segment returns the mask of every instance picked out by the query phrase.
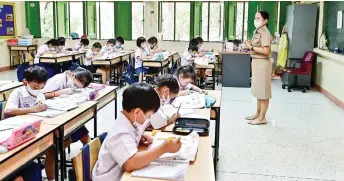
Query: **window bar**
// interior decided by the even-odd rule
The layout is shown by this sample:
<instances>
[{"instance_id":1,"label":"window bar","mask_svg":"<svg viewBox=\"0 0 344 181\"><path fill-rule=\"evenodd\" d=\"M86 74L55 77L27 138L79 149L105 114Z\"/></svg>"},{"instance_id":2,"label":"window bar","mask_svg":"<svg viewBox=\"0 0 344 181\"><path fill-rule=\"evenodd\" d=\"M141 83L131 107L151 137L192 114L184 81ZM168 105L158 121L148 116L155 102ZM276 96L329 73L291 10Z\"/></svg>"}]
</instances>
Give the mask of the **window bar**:
<instances>
[{"instance_id":1,"label":"window bar","mask_svg":"<svg viewBox=\"0 0 344 181\"><path fill-rule=\"evenodd\" d=\"M218 40L221 41L221 26L222 16L221 15L222 11L222 7L220 2L219 4L220 8L219 15L220 19L219 20L219 24L218 22L219 26L219 33L218 38L219 36Z\"/></svg>"},{"instance_id":2,"label":"window bar","mask_svg":"<svg viewBox=\"0 0 344 181\"><path fill-rule=\"evenodd\" d=\"M245 8L246 3L244 1L243 4L243 16L242 31L242 35L241 40L244 41L244 35L245 27L244 29L245 25L245 10L246 6Z\"/></svg>"},{"instance_id":3,"label":"window bar","mask_svg":"<svg viewBox=\"0 0 344 181\"><path fill-rule=\"evenodd\" d=\"M210 32L210 2L208 2L208 20L207 24L208 22L207 31L207 39L209 43L210 41L209 37L211 36L209 36Z\"/></svg>"},{"instance_id":4,"label":"window bar","mask_svg":"<svg viewBox=\"0 0 344 181\"><path fill-rule=\"evenodd\" d=\"M174 28L173 33L174 37L173 40L176 41L176 2L174 2Z\"/></svg>"},{"instance_id":5,"label":"window bar","mask_svg":"<svg viewBox=\"0 0 344 181\"><path fill-rule=\"evenodd\" d=\"M96 21L96 26L100 28L99 29L98 32L99 30L99 35L98 39L102 39L101 32L102 32L101 29L101 4L100 3L102 2L98 1L99 6L98 7L98 15L99 17L98 22L99 26L98 26Z\"/></svg>"}]
</instances>

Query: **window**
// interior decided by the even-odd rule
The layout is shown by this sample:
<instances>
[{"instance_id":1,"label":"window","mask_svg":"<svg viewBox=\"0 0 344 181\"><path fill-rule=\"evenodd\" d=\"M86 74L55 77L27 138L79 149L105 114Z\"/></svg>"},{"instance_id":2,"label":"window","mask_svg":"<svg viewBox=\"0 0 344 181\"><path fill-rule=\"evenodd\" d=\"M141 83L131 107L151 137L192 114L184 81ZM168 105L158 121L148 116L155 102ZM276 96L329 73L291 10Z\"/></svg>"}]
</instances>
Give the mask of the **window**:
<instances>
[{"instance_id":1,"label":"window","mask_svg":"<svg viewBox=\"0 0 344 181\"><path fill-rule=\"evenodd\" d=\"M242 40L246 40L247 36L247 32L248 16L248 2L237 2L236 22L236 39Z\"/></svg>"},{"instance_id":2,"label":"window","mask_svg":"<svg viewBox=\"0 0 344 181\"><path fill-rule=\"evenodd\" d=\"M202 37L204 41L221 41L222 39L222 32L221 34L223 27L222 28L223 21L223 7L222 7L220 2L203 2L202 5Z\"/></svg>"},{"instance_id":3,"label":"window","mask_svg":"<svg viewBox=\"0 0 344 181\"><path fill-rule=\"evenodd\" d=\"M84 33L83 32L83 2L75 2L71 1L69 5L70 15L70 32L74 32L78 34L80 38Z\"/></svg>"},{"instance_id":4,"label":"window","mask_svg":"<svg viewBox=\"0 0 344 181\"><path fill-rule=\"evenodd\" d=\"M190 40L190 3L188 2L176 2L175 14L175 40L188 41Z\"/></svg>"},{"instance_id":5,"label":"window","mask_svg":"<svg viewBox=\"0 0 344 181\"><path fill-rule=\"evenodd\" d=\"M166 40L174 40L174 28L175 30L174 23L174 3L172 2L165 2L163 3L162 4L162 27L163 39Z\"/></svg>"},{"instance_id":6,"label":"window","mask_svg":"<svg viewBox=\"0 0 344 181\"><path fill-rule=\"evenodd\" d=\"M209 41L208 35L209 21L209 2L202 2L202 31L201 31L202 33L202 37L204 41Z\"/></svg>"},{"instance_id":7,"label":"window","mask_svg":"<svg viewBox=\"0 0 344 181\"><path fill-rule=\"evenodd\" d=\"M221 6L220 8L220 3L211 2L213 3L209 3L210 5L210 9L209 7L210 12L209 19L209 41L221 41L220 32L221 22L222 24L220 17L221 17L220 12Z\"/></svg>"},{"instance_id":8,"label":"window","mask_svg":"<svg viewBox=\"0 0 344 181\"><path fill-rule=\"evenodd\" d=\"M41 27L41 36L44 38L53 38L54 36L54 17L53 12L54 5L53 7L53 2L40 2L40 9Z\"/></svg>"},{"instance_id":9,"label":"window","mask_svg":"<svg viewBox=\"0 0 344 181\"><path fill-rule=\"evenodd\" d=\"M113 38L115 37L114 30L114 3L112 2L100 2L100 17L98 22L100 30L100 39L108 39Z\"/></svg>"},{"instance_id":10,"label":"window","mask_svg":"<svg viewBox=\"0 0 344 181\"><path fill-rule=\"evenodd\" d=\"M144 11L144 3L142 2L132 2L132 37L133 39L137 39L139 37L144 36L144 17L143 19Z\"/></svg>"}]
</instances>

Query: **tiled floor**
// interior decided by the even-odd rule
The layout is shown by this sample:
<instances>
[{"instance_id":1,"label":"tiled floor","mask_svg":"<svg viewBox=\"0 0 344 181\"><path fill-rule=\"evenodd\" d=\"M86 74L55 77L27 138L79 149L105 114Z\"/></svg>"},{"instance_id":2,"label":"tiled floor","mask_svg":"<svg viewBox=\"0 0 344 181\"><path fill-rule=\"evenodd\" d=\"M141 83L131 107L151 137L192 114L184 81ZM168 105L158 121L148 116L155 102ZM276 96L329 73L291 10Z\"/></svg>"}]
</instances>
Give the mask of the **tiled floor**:
<instances>
[{"instance_id":1,"label":"tiled floor","mask_svg":"<svg viewBox=\"0 0 344 181\"><path fill-rule=\"evenodd\" d=\"M338 107L319 92L312 90L305 94L298 91L290 93L281 89L281 84L279 80L273 80L272 88L273 96L267 116L268 120L268 125L256 126L248 125L244 119L245 116L252 114L255 110L255 100L250 93L250 89L240 88L222 88L221 119L220 148L220 159L218 163L217 181L232 181L236 180L245 181L297 181L324 180L344 180L344 111ZM111 103L98 112L98 133L106 131L110 128L114 120L114 103ZM16 79L15 73L9 71L0 73L0 80ZM80 143L72 144L72 155L76 153L81 147ZM93 123L91 120L87 125L90 131L90 135L93 135ZM118 94L118 111L121 107L121 89Z\"/></svg>"}]
</instances>

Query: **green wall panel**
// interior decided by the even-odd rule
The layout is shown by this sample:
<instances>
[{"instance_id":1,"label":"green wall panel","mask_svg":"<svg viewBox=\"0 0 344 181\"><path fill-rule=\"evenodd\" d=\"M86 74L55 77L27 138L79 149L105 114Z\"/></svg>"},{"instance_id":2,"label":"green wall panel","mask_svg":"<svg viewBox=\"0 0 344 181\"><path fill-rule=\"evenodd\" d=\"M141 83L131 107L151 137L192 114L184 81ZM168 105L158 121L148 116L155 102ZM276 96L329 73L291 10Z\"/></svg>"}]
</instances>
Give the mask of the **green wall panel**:
<instances>
[{"instance_id":1,"label":"green wall panel","mask_svg":"<svg viewBox=\"0 0 344 181\"><path fill-rule=\"evenodd\" d=\"M26 1L25 4L26 25L26 28L28 28L30 32L34 37L35 38L40 38L41 36L40 11L40 5L39 1Z\"/></svg>"},{"instance_id":2,"label":"green wall panel","mask_svg":"<svg viewBox=\"0 0 344 181\"><path fill-rule=\"evenodd\" d=\"M132 15L131 8L132 10L132 5L130 1L115 1L115 36L121 36L126 40L132 40Z\"/></svg>"}]
</instances>

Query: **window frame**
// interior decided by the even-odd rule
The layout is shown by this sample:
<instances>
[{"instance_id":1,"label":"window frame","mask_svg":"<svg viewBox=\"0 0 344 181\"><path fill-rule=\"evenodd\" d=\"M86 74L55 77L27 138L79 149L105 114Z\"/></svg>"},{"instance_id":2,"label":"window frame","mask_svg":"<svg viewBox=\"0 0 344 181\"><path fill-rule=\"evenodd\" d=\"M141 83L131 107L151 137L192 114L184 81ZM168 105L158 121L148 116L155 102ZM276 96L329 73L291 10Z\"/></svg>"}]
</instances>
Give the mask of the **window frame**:
<instances>
[{"instance_id":1,"label":"window frame","mask_svg":"<svg viewBox=\"0 0 344 181\"><path fill-rule=\"evenodd\" d=\"M142 3L143 5L142 15L143 19L142 17L143 31L143 36L145 36L145 5L146 1L131 1L131 13L132 15L132 8L133 10L132 6L133 8L133 3ZM133 31L131 31L131 40L137 40L133 38ZM130 27L132 30L132 25L133 17L131 16L131 23Z\"/></svg>"},{"instance_id":2,"label":"window frame","mask_svg":"<svg viewBox=\"0 0 344 181\"><path fill-rule=\"evenodd\" d=\"M203 21L202 17L203 13L203 3L207 3L208 5L207 17L208 15L207 24L207 41L203 41L206 42L222 42L223 36L221 39L221 24L223 24L224 23L222 19L222 15L221 14L225 12L222 12L222 5L221 1L202 1L202 4L201 25L203 25ZM220 17L218 22L219 26L219 32L218 36L220 37L220 40L216 41L210 41L209 36L210 38L210 19L211 15L210 6L211 3L218 3L219 7L220 7L219 16ZM201 35L200 36L203 34L202 30L202 26L200 32Z\"/></svg>"}]
</instances>

